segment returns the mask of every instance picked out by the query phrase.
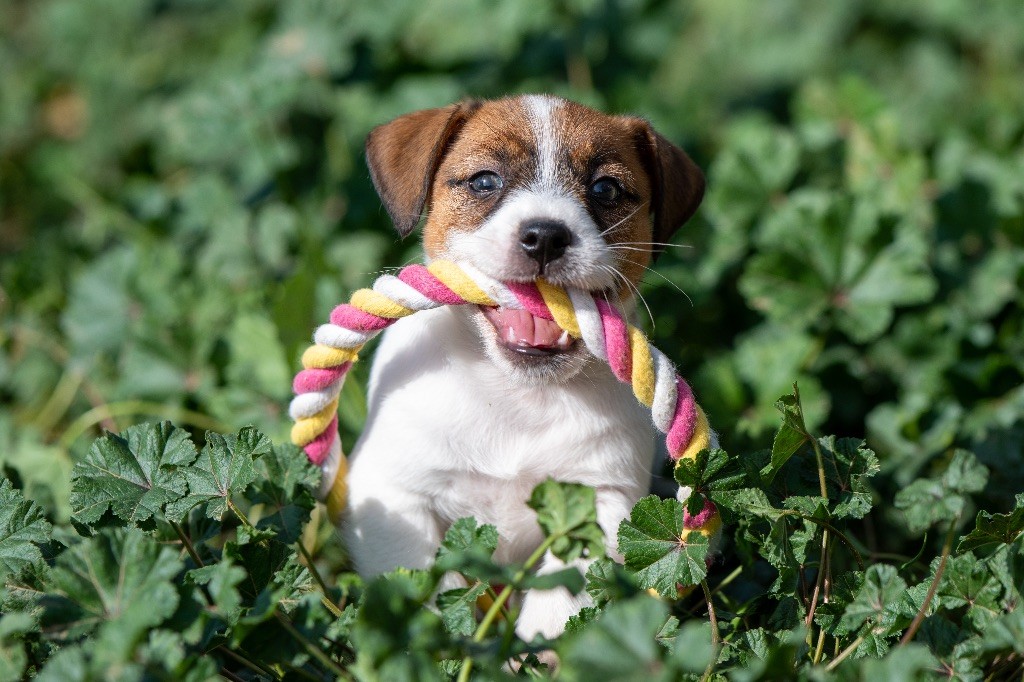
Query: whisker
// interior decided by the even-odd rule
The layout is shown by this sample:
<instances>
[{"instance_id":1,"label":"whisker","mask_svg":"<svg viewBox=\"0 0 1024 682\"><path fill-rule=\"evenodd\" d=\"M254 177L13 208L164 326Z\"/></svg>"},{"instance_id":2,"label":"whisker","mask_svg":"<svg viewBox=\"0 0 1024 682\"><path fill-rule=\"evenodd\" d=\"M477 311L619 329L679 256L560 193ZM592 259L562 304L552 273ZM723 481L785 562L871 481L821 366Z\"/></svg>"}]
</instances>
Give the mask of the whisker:
<instances>
[{"instance_id":1,"label":"whisker","mask_svg":"<svg viewBox=\"0 0 1024 682\"><path fill-rule=\"evenodd\" d=\"M620 220L601 232L598 236L603 237L621 225L626 221L633 217L646 203L640 205L627 215Z\"/></svg>"},{"instance_id":2,"label":"whisker","mask_svg":"<svg viewBox=\"0 0 1024 682\"><path fill-rule=\"evenodd\" d=\"M651 249L647 249L640 247L627 246L620 243L618 244L609 244L608 247L613 250L626 250L642 252L649 253Z\"/></svg>"},{"instance_id":3,"label":"whisker","mask_svg":"<svg viewBox=\"0 0 1024 682\"><path fill-rule=\"evenodd\" d=\"M653 274L661 278L685 297L692 307L694 307L694 303L688 294L680 287L677 284L661 273L649 267L642 268L648 273Z\"/></svg>"},{"instance_id":4,"label":"whisker","mask_svg":"<svg viewBox=\"0 0 1024 682\"><path fill-rule=\"evenodd\" d=\"M695 246L687 244L679 244L659 242L654 242L643 241L639 242L618 242L615 244L645 246L653 246L670 247L691 249Z\"/></svg>"},{"instance_id":5,"label":"whisker","mask_svg":"<svg viewBox=\"0 0 1024 682\"><path fill-rule=\"evenodd\" d=\"M650 307L641 293L638 287L616 268L612 266L602 264L600 267L624 282L636 295L647 311L651 324L652 332L655 328L656 324Z\"/></svg>"}]
</instances>

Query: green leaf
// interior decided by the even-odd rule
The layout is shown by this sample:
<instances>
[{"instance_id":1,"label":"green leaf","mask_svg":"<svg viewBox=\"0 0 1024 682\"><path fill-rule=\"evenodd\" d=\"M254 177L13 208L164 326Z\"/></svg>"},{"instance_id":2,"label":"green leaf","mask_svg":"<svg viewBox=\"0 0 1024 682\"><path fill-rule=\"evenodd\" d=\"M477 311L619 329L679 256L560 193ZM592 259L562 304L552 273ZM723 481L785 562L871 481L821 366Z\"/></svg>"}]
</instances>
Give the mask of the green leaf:
<instances>
[{"instance_id":1,"label":"green leaf","mask_svg":"<svg viewBox=\"0 0 1024 682\"><path fill-rule=\"evenodd\" d=\"M556 571L528 574L515 586L520 589L533 589L548 590L563 586L570 594L576 595L584 589L586 583L583 574L574 566L569 566Z\"/></svg>"},{"instance_id":2,"label":"green leaf","mask_svg":"<svg viewBox=\"0 0 1024 682\"><path fill-rule=\"evenodd\" d=\"M311 495L320 485L321 472L308 458L300 448L291 444L279 444L269 449L261 448L262 455L255 462L255 467L258 477L253 501L273 504L279 507L298 502L304 505L308 502L312 505L315 501Z\"/></svg>"},{"instance_id":3,"label":"green leaf","mask_svg":"<svg viewBox=\"0 0 1024 682\"><path fill-rule=\"evenodd\" d=\"M830 514L835 518L862 518L872 509L872 493L868 481L880 471L878 459L873 451L865 447L864 441L858 439L829 437L818 439L824 462L829 491L834 505Z\"/></svg>"},{"instance_id":4,"label":"green leaf","mask_svg":"<svg viewBox=\"0 0 1024 682\"><path fill-rule=\"evenodd\" d=\"M698 513L703 505L704 495L713 491L734 489L744 484L748 478L738 458L731 458L723 449L700 451L695 458L681 458L675 465L674 476L677 483L681 486L690 487L696 494L692 494L687 503L696 507L690 509L691 513Z\"/></svg>"},{"instance_id":5,"label":"green leaf","mask_svg":"<svg viewBox=\"0 0 1024 682\"><path fill-rule=\"evenodd\" d=\"M936 523L953 520L961 514L965 506L964 498L944 488L941 482L933 479L919 479L898 492L894 500L894 506L903 512L909 530L914 533L922 533Z\"/></svg>"},{"instance_id":6,"label":"green leaf","mask_svg":"<svg viewBox=\"0 0 1024 682\"><path fill-rule=\"evenodd\" d=\"M699 583L706 575L707 569L705 561L708 553L708 539L697 532L689 533L685 543L682 539L684 514L682 505L676 500L662 500L653 495L641 499L633 508L629 519L622 522L618 534L618 548L624 557L626 567L635 572L639 584L644 588L653 588L665 596L676 597L678 585L693 585Z\"/></svg>"},{"instance_id":7,"label":"green leaf","mask_svg":"<svg viewBox=\"0 0 1024 682\"><path fill-rule=\"evenodd\" d=\"M439 572L455 571L484 582L504 575L504 571L491 559L497 548L499 539L497 529L489 524L478 526L475 518L466 517L457 520L449 527L440 545L436 556L435 567Z\"/></svg>"},{"instance_id":8,"label":"green leaf","mask_svg":"<svg viewBox=\"0 0 1024 682\"><path fill-rule=\"evenodd\" d=\"M437 598L437 606L441 612L441 617L446 629L455 634L466 636L472 635L476 627L476 620L474 616L476 610L477 600L487 591L487 585L483 583L477 583L470 587L454 589L439 594Z\"/></svg>"},{"instance_id":9,"label":"green leaf","mask_svg":"<svg viewBox=\"0 0 1024 682\"><path fill-rule=\"evenodd\" d=\"M250 497L253 502L270 505L271 513L261 518L257 525L257 529L273 531L281 542L289 544L298 540L315 504L314 489L319 484L320 472L297 446L289 444L274 446L254 461L257 475L255 489Z\"/></svg>"},{"instance_id":10,"label":"green leaf","mask_svg":"<svg viewBox=\"0 0 1024 682\"><path fill-rule=\"evenodd\" d=\"M142 640L149 629L158 625L173 614L180 598L172 580L183 568L175 550L161 545L141 531L133 529L102 529L97 534L62 553L46 579L47 593L42 597L43 614L41 619L44 628L60 628L69 637L84 635L94 637L99 660L113 663L127 660L136 644Z\"/></svg>"},{"instance_id":11,"label":"green leaf","mask_svg":"<svg viewBox=\"0 0 1024 682\"><path fill-rule=\"evenodd\" d=\"M783 414L783 422L773 441L770 468L765 472L767 481L770 482L789 459L805 443L811 439L805 424L798 386L793 384L793 394L780 397L774 406Z\"/></svg>"},{"instance_id":12,"label":"green leaf","mask_svg":"<svg viewBox=\"0 0 1024 682\"><path fill-rule=\"evenodd\" d=\"M72 501L75 518L86 524L94 523L108 510L124 521L135 524L165 513L166 508L182 498L189 490L179 468L189 466L196 458L196 450L186 431L176 428L168 422L158 424L146 424L130 427L120 436L109 434L95 441L83 459L74 466Z\"/></svg>"},{"instance_id":13,"label":"green leaf","mask_svg":"<svg viewBox=\"0 0 1024 682\"><path fill-rule=\"evenodd\" d=\"M43 558L38 546L50 540L51 525L44 517L41 508L32 501L25 499L20 490L14 489L12 483L5 478L0 478L0 585L6 582L8 577L15 576L28 566L38 563Z\"/></svg>"},{"instance_id":14,"label":"green leaf","mask_svg":"<svg viewBox=\"0 0 1024 682\"><path fill-rule=\"evenodd\" d=\"M742 488L735 490L715 491L710 496L714 503L740 516L749 517L758 517L768 519L777 519L785 515L786 511L773 506L763 489L756 488Z\"/></svg>"},{"instance_id":15,"label":"green leaf","mask_svg":"<svg viewBox=\"0 0 1024 682\"><path fill-rule=\"evenodd\" d=\"M670 642L671 655L668 662L675 670L695 676L704 672L716 654L711 633L711 625L708 621L691 620L678 628ZM664 633L671 632L673 625L678 626L678 622L671 616L663 628L658 634L659 638Z\"/></svg>"},{"instance_id":16,"label":"green leaf","mask_svg":"<svg viewBox=\"0 0 1024 682\"><path fill-rule=\"evenodd\" d=\"M215 564L199 568L193 569L186 574L186 580L193 584L206 587L206 591L212 599L218 615L229 625L236 622L241 611L242 600L237 587L246 576L246 572L241 568L235 565L228 556Z\"/></svg>"},{"instance_id":17,"label":"green leaf","mask_svg":"<svg viewBox=\"0 0 1024 682\"><path fill-rule=\"evenodd\" d=\"M182 519L192 507L206 502L206 515L212 519L219 519L227 509L232 495L241 494L257 477L254 459L271 452L271 443L263 434L251 427L245 427L235 435L223 435L211 432L207 432L207 442L194 465L181 470L188 484L188 495L168 508L168 515L173 518Z\"/></svg>"},{"instance_id":18,"label":"green leaf","mask_svg":"<svg viewBox=\"0 0 1024 682\"><path fill-rule=\"evenodd\" d=\"M641 591L632 576L624 568L621 564L609 558L602 558L593 562L588 569L586 577L586 590L597 604L603 604L611 600L624 599L634 596Z\"/></svg>"},{"instance_id":19,"label":"green leaf","mask_svg":"<svg viewBox=\"0 0 1024 682\"><path fill-rule=\"evenodd\" d=\"M947 470L940 478L919 479L897 493L894 502L896 508L903 511L908 527L912 532L919 533L939 522L954 520L962 514L966 506L965 494L979 491L984 488L987 478L987 469L979 463L972 453L962 450L956 450Z\"/></svg>"},{"instance_id":20,"label":"green leaf","mask_svg":"<svg viewBox=\"0 0 1024 682\"><path fill-rule=\"evenodd\" d=\"M943 487L961 493L975 493L983 490L988 480L988 469L980 463L974 454L965 450L956 449L950 463L942 477Z\"/></svg>"},{"instance_id":21,"label":"green leaf","mask_svg":"<svg viewBox=\"0 0 1024 682\"><path fill-rule=\"evenodd\" d=\"M905 646L897 647L880 659L874 658L867 658L860 662L845 663L844 668L851 668L860 664L860 679L869 680L884 680L888 682L915 682L933 677L939 663L924 645L911 643Z\"/></svg>"},{"instance_id":22,"label":"green leaf","mask_svg":"<svg viewBox=\"0 0 1024 682\"><path fill-rule=\"evenodd\" d=\"M424 606L429 593L415 576L400 572L377 578L366 585L363 601L353 631L353 640L357 654L357 669L376 670L382 680L405 680L432 679L437 676L431 652L441 650L446 635L441 617ZM402 623L405 627L395 627L395 623Z\"/></svg>"},{"instance_id":23,"label":"green leaf","mask_svg":"<svg viewBox=\"0 0 1024 682\"><path fill-rule=\"evenodd\" d=\"M28 660L23 641L24 635L37 629L34 620L28 613L18 612L0 614L0 680L17 680L24 679L24 673Z\"/></svg>"},{"instance_id":24,"label":"green leaf","mask_svg":"<svg viewBox=\"0 0 1024 682\"><path fill-rule=\"evenodd\" d=\"M1016 505L1012 512L1003 514L993 514L982 510L977 515L975 528L961 539L957 547L958 553L982 549L988 549L1015 542L1024 530L1024 494L1018 494Z\"/></svg>"},{"instance_id":25,"label":"green leaf","mask_svg":"<svg viewBox=\"0 0 1024 682\"><path fill-rule=\"evenodd\" d=\"M869 567L865 573L862 585L846 608L841 620L842 627L847 631L855 631L865 623L870 622L876 634L892 634L898 625L899 601L908 587L906 582L899 576L896 567L884 564L876 564Z\"/></svg>"},{"instance_id":26,"label":"green leaf","mask_svg":"<svg viewBox=\"0 0 1024 682\"><path fill-rule=\"evenodd\" d=\"M580 484L559 482L549 478L536 487L531 495L528 505L537 512L537 520L546 536L558 536L551 547L551 552L560 559L567 562L582 556L600 556L604 553L603 532L597 522L594 489Z\"/></svg>"},{"instance_id":27,"label":"green leaf","mask_svg":"<svg viewBox=\"0 0 1024 682\"><path fill-rule=\"evenodd\" d=\"M644 596L640 596L632 600L610 604L596 621L566 641L558 650L562 665L559 675L571 680L613 679L618 680L652 680L652 670L659 668L658 663L665 655L656 640L657 633L662 630L669 615L667 607L661 601Z\"/></svg>"},{"instance_id":28,"label":"green leaf","mask_svg":"<svg viewBox=\"0 0 1024 682\"><path fill-rule=\"evenodd\" d=\"M943 608L948 609L969 607L963 622L980 633L1002 611L1001 600L1004 590L996 575L995 577L985 564L969 553L948 558L937 593Z\"/></svg>"}]
</instances>

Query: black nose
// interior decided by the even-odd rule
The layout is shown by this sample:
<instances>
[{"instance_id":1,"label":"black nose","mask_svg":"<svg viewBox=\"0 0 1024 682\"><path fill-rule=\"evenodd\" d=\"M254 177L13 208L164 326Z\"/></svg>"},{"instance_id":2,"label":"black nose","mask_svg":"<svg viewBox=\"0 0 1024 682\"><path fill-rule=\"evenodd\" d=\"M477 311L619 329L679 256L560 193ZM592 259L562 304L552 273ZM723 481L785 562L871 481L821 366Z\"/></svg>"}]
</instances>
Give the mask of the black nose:
<instances>
[{"instance_id":1,"label":"black nose","mask_svg":"<svg viewBox=\"0 0 1024 682\"><path fill-rule=\"evenodd\" d=\"M572 243L572 234L563 222L555 220L536 220L525 223L520 227L519 234L520 245L527 256L537 261L540 267L540 274L544 272L546 265L563 256L567 248Z\"/></svg>"}]
</instances>

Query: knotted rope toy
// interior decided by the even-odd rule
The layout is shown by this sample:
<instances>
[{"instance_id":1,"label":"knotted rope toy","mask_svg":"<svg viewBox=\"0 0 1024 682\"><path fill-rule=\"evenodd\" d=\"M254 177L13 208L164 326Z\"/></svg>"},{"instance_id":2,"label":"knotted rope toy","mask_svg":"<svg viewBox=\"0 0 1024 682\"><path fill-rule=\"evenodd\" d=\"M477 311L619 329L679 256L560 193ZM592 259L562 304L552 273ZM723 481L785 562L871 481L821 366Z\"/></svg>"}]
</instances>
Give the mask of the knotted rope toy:
<instances>
[{"instance_id":1,"label":"knotted rope toy","mask_svg":"<svg viewBox=\"0 0 1024 682\"><path fill-rule=\"evenodd\" d=\"M635 398L650 409L655 427L665 435L668 453L675 460L694 457L711 444L711 432L706 416L696 402L689 386L677 373L671 361L648 341L642 331L628 323L619 307L601 294L555 286L540 278L534 283L502 283L470 268L439 259L426 266L410 264L395 275L381 275L370 289L358 289L347 303L333 309L329 324L321 325L314 334L315 343L301 356L304 369L296 375L293 386L296 395L288 410L294 422L291 433L292 442L302 447L311 461L322 468L324 476L321 492L333 520L338 521L345 507L347 466L338 435L338 399L344 379L364 344L399 319L421 311L448 305L470 304L528 310L534 316L551 320L572 337L582 340L591 354L607 362L618 380L631 385ZM711 538L721 526L720 514L709 500L695 516L685 512L682 541L693 531Z\"/></svg>"}]
</instances>

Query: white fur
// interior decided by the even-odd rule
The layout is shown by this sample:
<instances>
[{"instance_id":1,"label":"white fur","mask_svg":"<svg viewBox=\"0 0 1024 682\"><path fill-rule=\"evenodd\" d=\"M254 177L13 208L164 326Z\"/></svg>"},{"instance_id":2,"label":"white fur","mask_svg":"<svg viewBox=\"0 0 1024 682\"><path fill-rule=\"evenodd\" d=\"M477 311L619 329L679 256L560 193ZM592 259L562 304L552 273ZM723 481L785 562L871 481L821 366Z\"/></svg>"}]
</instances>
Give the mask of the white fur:
<instances>
[{"instance_id":1,"label":"white fur","mask_svg":"<svg viewBox=\"0 0 1024 682\"><path fill-rule=\"evenodd\" d=\"M537 146L538 165L536 181L537 188L541 190L550 190L556 186L557 166L557 153L559 145L554 123L554 114L560 105L560 101L551 96L534 95L523 98Z\"/></svg>"},{"instance_id":2,"label":"white fur","mask_svg":"<svg viewBox=\"0 0 1024 682\"><path fill-rule=\"evenodd\" d=\"M524 255L519 243L518 226L527 220L547 219L563 222L573 235L573 242L566 255L549 264L544 274L546 279L555 284L593 290L609 289L616 285L613 268L615 263L614 253L602 238L599 228L578 200L563 191L548 189L519 189L513 191L500 207L476 229L453 234L441 256L459 263L470 263L487 276L502 281L533 281L538 275L537 263Z\"/></svg>"},{"instance_id":3,"label":"white fur","mask_svg":"<svg viewBox=\"0 0 1024 682\"><path fill-rule=\"evenodd\" d=\"M533 384L516 383L480 350L480 340L467 310L446 308L419 313L396 323L382 338L371 375L368 422L351 458L349 512L346 531L358 572L371 576L399 566L424 567L430 564L445 530L456 519L469 515L499 528L500 540L497 559L508 562L525 560L542 539L534 514L525 503L534 487L549 476L596 487L599 519L610 551L615 551L618 525L649 486L654 453L654 433L648 413L602 362L593 360L568 381ZM528 638L539 632L551 636L560 632L567 618L588 602L585 592L572 599L563 589L543 595L527 594L519 622L519 632ZM556 570L562 564L548 556L540 570Z\"/></svg>"}]
</instances>

